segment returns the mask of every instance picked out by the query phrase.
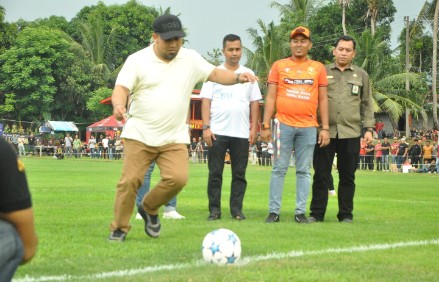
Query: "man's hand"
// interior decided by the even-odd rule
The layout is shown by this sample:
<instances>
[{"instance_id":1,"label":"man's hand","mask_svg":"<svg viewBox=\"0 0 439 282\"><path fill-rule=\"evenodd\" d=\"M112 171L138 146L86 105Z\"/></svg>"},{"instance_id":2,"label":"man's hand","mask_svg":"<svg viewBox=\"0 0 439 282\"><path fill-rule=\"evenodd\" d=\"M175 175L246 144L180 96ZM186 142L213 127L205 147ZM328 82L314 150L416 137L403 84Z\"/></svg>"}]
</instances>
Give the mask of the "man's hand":
<instances>
[{"instance_id":1,"label":"man's hand","mask_svg":"<svg viewBox=\"0 0 439 282\"><path fill-rule=\"evenodd\" d=\"M367 143L373 141L373 137L372 132L366 131L364 134L364 141Z\"/></svg>"},{"instance_id":2,"label":"man's hand","mask_svg":"<svg viewBox=\"0 0 439 282\"><path fill-rule=\"evenodd\" d=\"M259 81L258 77L248 72L244 72L244 73L239 74L237 78L238 82L241 83L251 82L255 82Z\"/></svg>"},{"instance_id":3,"label":"man's hand","mask_svg":"<svg viewBox=\"0 0 439 282\"><path fill-rule=\"evenodd\" d=\"M320 144L320 147L324 147L328 145L329 145L330 141L330 137L329 132L328 130L320 130L318 138L318 144Z\"/></svg>"},{"instance_id":4,"label":"man's hand","mask_svg":"<svg viewBox=\"0 0 439 282\"><path fill-rule=\"evenodd\" d=\"M120 104L117 104L113 106L113 114L116 119L116 120L121 121L126 119L127 118L126 114L126 110L125 106L124 106Z\"/></svg>"},{"instance_id":5,"label":"man's hand","mask_svg":"<svg viewBox=\"0 0 439 282\"><path fill-rule=\"evenodd\" d=\"M213 143L213 140L216 140L216 138L214 134L213 133L209 127L208 129L204 130L203 131L203 138L205 142L206 142L209 147L212 147Z\"/></svg>"},{"instance_id":6,"label":"man's hand","mask_svg":"<svg viewBox=\"0 0 439 282\"><path fill-rule=\"evenodd\" d=\"M261 139L262 141L266 142L270 141L271 131L270 129L263 129L263 131L262 129L260 133Z\"/></svg>"}]
</instances>

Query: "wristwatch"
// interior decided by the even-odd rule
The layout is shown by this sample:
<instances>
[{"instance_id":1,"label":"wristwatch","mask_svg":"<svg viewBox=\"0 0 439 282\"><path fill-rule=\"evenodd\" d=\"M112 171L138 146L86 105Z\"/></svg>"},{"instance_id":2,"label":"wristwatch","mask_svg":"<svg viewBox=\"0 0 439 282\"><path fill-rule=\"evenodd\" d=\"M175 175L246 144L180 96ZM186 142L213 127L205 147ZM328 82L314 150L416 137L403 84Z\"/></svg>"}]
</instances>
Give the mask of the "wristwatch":
<instances>
[{"instance_id":1,"label":"wristwatch","mask_svg":"<svg viewBox=\"0 0 439 282\"><path fill-rule=\"evenodd\" d=\"M210 125L205 125L203 124L202 126L202 130L206 130L210 128Z\"/></svg>"},{"instance_id":2,"label":"wristwatch","mask_svg":"<svg viewBox=\"0 0 439 282\"><path fill-rule=\"evenodd\" d=\"M261 128L263 130L269 130L270 129L270 125L268 123L268 125L264 123L262 123Z\"/></svg>"}]
</instances>

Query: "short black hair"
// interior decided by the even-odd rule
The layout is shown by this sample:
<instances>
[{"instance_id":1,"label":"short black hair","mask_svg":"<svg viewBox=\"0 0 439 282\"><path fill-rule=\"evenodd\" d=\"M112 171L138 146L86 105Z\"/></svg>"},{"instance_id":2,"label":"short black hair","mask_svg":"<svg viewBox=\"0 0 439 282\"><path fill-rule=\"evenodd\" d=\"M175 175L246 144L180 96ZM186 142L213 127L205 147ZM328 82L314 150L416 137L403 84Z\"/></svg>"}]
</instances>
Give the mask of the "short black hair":
<instances>
[{"instance_id":1,"label":"short black hair","mask_svg":"<svg viewBox=\"0 0 439 282\"><path fill-rule=\"evenodd\" d=\"M353 48L355 51L356 47L356 42L353 37L346 35L344 35L340 37L336 42L334 46L337 47L340 41L352 41L353 43Z\"/></svg>"},{"instance_id":2,"label":"short black hair","mask_svg":"<svg viewBox=\"0 0 439 282\"><path fill-rule=\"evenodd\" d=\"M233 34L230 34L226 35L223 39L223 48L225 48L226 44L227 41L231 42L239 40L240 42L241 40L241 38L237 35Z\"/></svg>"}]
</instances>

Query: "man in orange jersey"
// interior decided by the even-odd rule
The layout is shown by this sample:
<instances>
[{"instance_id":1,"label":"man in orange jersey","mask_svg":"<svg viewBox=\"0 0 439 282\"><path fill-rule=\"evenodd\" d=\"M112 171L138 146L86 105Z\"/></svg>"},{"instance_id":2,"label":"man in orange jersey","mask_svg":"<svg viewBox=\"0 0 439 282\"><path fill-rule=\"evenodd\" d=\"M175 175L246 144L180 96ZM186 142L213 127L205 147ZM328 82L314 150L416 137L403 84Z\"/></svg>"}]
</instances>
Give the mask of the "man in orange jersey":
<instances>
[{"instance_id":1,"label":"man in orange jersey","mask_svg":"<svg viewBox=\"0 0 439 282\"><path fill-rule=\"evenodd\" d=\"M274 144L274 164L271 175L270 184L269 213L266 223L279 222L279 218L285 176L289 165L291 154L294 148L296 160L296 198L295 221L299 223L309 223L305 215L307 201L310 189L311 177L310 171L312 163L314 147L317 141L321 147L329 144L327 85L326 71L324 65L316 61L308 59L307 55L312 46L309 29L299 26L290 32L290 48L292 53L291 57L276 61L271 68L268 79L268 88L261 134L262 139L268 141L273 130ZM317 108L319 112L322 126L318 133ZM274 113L276 108L276 117L271 125L271 119Z\"/></svg>"},{"instance_id":2,"label":"man in orange jersey","mask_svg":"<svg viewBox=\"0 0 439 282\"><path fill-rule=\"evenodd\" d=\"M316 146L314 153L314 176L313 180L309 222L324 221L328 199L326 180L331 174L334 155L337 154L337 166L339 175L338 194L338 202L339 210L337 216L340 223L353 223L353 214L355 187L355 173L357 168L360 149L360 140L362 136L365 143L370 144L373 140L374 111L372 94L368 74L362 69L352 64L355 54L356 44L354 39L349 36L342 36L337 41L333 50L334 62L326 66L328 76L329 118L329 130L331 140L329 146L322 148Z\"/></svg>"}]
</instances>

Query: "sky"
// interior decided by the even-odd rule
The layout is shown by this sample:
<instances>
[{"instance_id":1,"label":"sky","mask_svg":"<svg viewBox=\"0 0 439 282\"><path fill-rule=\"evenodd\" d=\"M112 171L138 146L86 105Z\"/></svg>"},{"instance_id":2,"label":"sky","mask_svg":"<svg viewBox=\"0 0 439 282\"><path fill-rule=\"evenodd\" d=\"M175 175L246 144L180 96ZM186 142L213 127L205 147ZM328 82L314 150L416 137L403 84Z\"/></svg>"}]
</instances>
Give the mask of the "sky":
<instances>
[{"instance_id":1,"label":"sky","mask_svg":"<svg viewBox=\"0 0 439 282\"><path fill-rule=\"evenodd\" d=\"M267 24L272 21L278 24L279 14L278 10L269 6L272 0L145 0L137 0L138 2L148 6L165 9L170 6L172 14L179 14L183 25L188 31L186 47L194 49L204 55L216 48L222 48L222 39L226 34L233 33L240 36L245 47L254 50L246 30L250 27L258 28L256 20L260 19ZM5 21L14 22L21 18L28 21L48 17L52 15L63 16L69 21L85 6L97 5L98 0L1 0L0 5L6 9ZM397 10L392 27L392 48L396 47L396 39L405 25L403 16L408 16L412 19L416 18L425 2L424 0L392 0ZM100 0L107 5L127 3L127 0ZM289 0L277 0L278 3L287 3Z\"/></svg>"}]
</instances>

